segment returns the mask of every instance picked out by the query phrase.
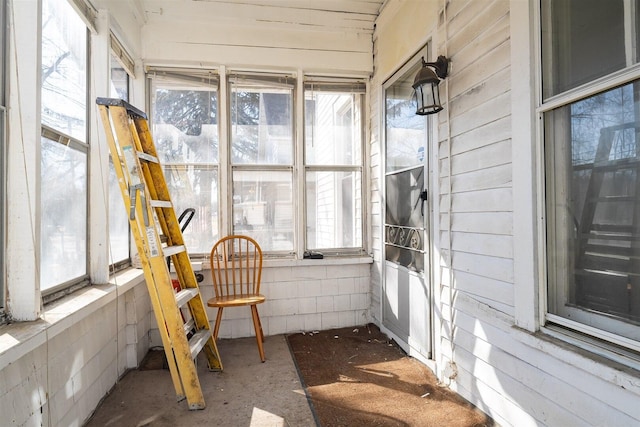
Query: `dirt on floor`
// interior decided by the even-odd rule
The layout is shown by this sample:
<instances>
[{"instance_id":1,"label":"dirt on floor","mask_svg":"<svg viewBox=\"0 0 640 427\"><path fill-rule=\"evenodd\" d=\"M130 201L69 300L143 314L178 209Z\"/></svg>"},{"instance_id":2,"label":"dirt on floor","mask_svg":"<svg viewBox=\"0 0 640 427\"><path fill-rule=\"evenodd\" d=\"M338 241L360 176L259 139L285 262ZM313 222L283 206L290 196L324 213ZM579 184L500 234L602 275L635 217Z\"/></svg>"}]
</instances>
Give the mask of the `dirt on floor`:
<instances>
[{"instance_id":1,"label":"dirt on floor","mask_svg":"<svg viewBox=\"0 0 640 427\"><path fill-rule=\"evenodd\" d=\"M288 335L287 339L318 424L323 427L346 426L418 426L477 427L494 425L491 419L457 394L440 384L434 374L423 364L408 356L373 324L364 326Z\"/></svg>"}]
</instances>

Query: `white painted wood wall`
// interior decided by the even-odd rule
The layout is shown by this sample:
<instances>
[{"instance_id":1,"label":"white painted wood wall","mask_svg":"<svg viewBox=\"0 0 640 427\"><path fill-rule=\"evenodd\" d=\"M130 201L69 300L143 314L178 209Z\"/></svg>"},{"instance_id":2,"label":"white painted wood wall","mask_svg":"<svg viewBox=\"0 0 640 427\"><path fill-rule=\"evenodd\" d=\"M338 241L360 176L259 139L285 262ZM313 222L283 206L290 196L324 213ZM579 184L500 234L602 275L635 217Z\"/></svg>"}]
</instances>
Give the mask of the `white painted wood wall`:
<instances>
[{"instance_id":1,"label":"white painted wood wall","mask_svg":"<svg viewBox=\"0 0 640 427\"><path fill-rule=\"evenodd\" d=\"M429 40L433 43L434 55L445 54L452 60L451 75L441 86L447 105L437 117L437 160L434 164L438 178L434 241L435 249L435 323L436 375L504 426L631 426L640 424L640 412L637 407L640 390L639 374L540 333L534 334L515 325L523 325L532 330L539 297L534 276L533 184L536 180L533 168L515 169L521 165L534 165L532 144L536 141L531 122L535 112L530 102L535 90L530 74L534 68L529 30L533 28L533 15L527 2L516 0L449 0L444 12L444 1L422 3L423 10L414 2L389 1L377 22L374 48L376 73L372 82L371 112L372 116L371 161L374 212L380 212L380 182L382 83ZM379 272L383 257L381 240L375 239L373 276L379 286ZM372 315L379 313L380 291L377 285L372 295ZM416 13L424 18L423 30L400 31L414 26ZM404 40L393 53L385 53L401 31ZM382 219L374 215L374 236L381 236ZM449 287L452 283L453 310L449 307ZM514 217L514 211L527 218ZM522 277L527 268L532 274ZM447 365L454 361L454 370Z\"/></svg>"}]
</instances>

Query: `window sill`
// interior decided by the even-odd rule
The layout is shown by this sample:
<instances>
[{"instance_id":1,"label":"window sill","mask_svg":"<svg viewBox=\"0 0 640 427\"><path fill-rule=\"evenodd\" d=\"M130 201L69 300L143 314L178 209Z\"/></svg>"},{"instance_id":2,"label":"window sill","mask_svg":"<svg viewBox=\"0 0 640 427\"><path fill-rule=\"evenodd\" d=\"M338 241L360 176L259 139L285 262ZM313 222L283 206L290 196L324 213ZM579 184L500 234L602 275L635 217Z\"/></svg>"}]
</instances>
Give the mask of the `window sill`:
<instances>
[{"instance_id":1,"label":"window sill","mask_svg":"<svg viewBox=\"0 0 640 427\"><path fill-rule=\"evenodd\" d=\"M144 281L143 270L129 268L118 273L110 278L109 283L101 285L93 285L85 287L63 298L45 306L41 318L35 321L19 322L0 326L0 370L67 329L97 310Z\"/></svg>"},{"instance_id":2,"label":"window sill","mask_svg":"<svg viewBox=\"0 0 640 427\"><path fill-rule=\"evenodd\" d=\"M604 363L621 371L627 371L630 367L636 375L640 372L640 355L632 350L630 350L591 336L577 332L559 325L550 324L543 326L540 330L540 334L545 334L551 340L556 340L568 345L578 348L594 359Z\"/></svg>"},{"instance_id":3,"label":"window sill","mask_svg":"<svg viewBox=\"0 0 640 427\"><path fill-rule=\"evenodd\" d=\"M360 264L373 264L373 258L367 255L363 256L359 255L357 256L326 257L322 259L304 259L282 258L271 258L267 257L263 258L263 268L294 267L321 266L357 265ZM193 261L192 264L195 271L198 271L202 269L209 270L211 269L209 259L201 261Z\"/></svg>"}]
</instances>

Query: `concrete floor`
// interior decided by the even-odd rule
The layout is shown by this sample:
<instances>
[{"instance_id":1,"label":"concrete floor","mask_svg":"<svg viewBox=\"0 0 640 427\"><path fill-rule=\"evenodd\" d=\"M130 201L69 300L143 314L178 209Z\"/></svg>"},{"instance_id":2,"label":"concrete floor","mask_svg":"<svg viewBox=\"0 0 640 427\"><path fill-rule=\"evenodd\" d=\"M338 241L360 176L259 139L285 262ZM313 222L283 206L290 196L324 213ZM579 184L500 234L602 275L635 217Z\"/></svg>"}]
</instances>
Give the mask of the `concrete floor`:
<instances>
[{"instance_id":1,"label":"concrete floor","mask_svg":"<svg viewBox=\"0 0 640 427\"><path fill-rule=\"evenodd\" d=\"M132 370L124 376L100 405L91 419L87 422L86 427L121 426L169 426L173 427L206 425L210 426L257 427L297 426L301 427L318 426L306 397L284 335L265 337L265 363L260 362L255 338L247 338L218 341L218 348L224 368L224 372L208 372L205 355L200 355L198 361L199 376L207 407L202 410L190 411L185 400L177 402L169 371L165 369L155 370Z\"/></svg>"}]
</instances>

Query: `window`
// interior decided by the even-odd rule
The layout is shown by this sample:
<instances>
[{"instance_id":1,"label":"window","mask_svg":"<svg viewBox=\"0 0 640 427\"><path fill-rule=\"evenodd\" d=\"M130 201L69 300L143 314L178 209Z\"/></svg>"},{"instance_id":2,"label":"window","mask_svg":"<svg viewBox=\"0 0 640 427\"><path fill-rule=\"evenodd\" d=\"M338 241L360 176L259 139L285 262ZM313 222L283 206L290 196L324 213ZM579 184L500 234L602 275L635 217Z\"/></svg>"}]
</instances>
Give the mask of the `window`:
<instances>
[{"instance_id":1,"label":"window","mask_svg":"<svg viewBox=\"0 0 640 427\"><path fill-rule=\"evenodd\" d=\"M548 301L548 321L631 348L640 349L640 86L638 66L638 1L558 1L543 0L542 5L542 41L544 134Z\"/></svg>"},{"instance_id":2,"label":"window","mask_svg":"<svg viewBox=\"0 0 640 427\"><path fill-rule=\"evenodd\" d=\"M130 230L127 215L123 207L121 192L114 166L110 158L109 175L109 248L109 252L111 271L116 271L120 268L130 264ZM129 101L129 73L125 69L121 58L128 59L123 50L115 38L111 35L111 40L112 50L110 58L110 96Z\"/></svg>"},{"instance_id":3,"label":"window","mask_svg":"<svg viewBox=\"0 0 640 427\"><path fill-rule=\"evenodd\" d=\"M318 81L306 81L305 86L305 185L306 221L306 248L313 250L361 250L363 245L362 228L363 215L362 184L362 115L365 89L364 84L335 83Z\"/></svg>"},{"instance_id":4,"label":"window","mask_svg":"<svg viewBox=\"0 0 640 427\"><path fill-rule=\"evenodd\" d=\"M294 249L293 165L294 159L293 120L293 86L296 82L290 77L279 77L244 75L232 75L229 80L230 108L230 153L233 185L232 201L233 234L250 234L261 246L264 251L291 253Z\"/></svg>"},{"instance_id":5,"label":"window","mask_svg":"<svg viewBox=\"0 0 640 427\"><path fill-rule=\"evenodd\" d=\"M167 183L178 217L189 208L196 210L194 216L183 231L184 241L190 254L208 254L219 235L218 202L218 164L219 160L218 143L218 77L212 73L160 71L155 71L150 73L152 104L152 130L156 147L164 168Z\"/></svg>"},{"instance_id":6,"label":"window","mask_svg":"<svg viewBox=\"0 0 640 427\"><path fill-rule=\"evenodd\" d=\"M42 80L41 93L42 101L41 178L41 268L40 272L41 288L44 294L50 293L64 286L87 279L87 192L88 188L87 99L88 30L82 19L66 1L43 0L42 9Z\"/></svg>"},{"instance_id":7,"label":"window","mask_svg":"<svg viewBox=\"0 0 640 427\"><path fill-rule=\"evenodd\" d=\"M177 212L190 207L196 208L195 226L189 225L184 234L190 255L208 255L214 242L221 236L246 233L256 239L266 254L273 256L302 256L302 249L322 250L326 255L361 253L363 249L363 108L365 84L359 81L315 77L304 84L305 116L295 114L304 109L295 103L297 81L292 75L229 72L221 82L215 72L158 68L150 70L152 101L152 132L165 169L172 197L178 206ZM224 89L225 104L219 104L218 89ZM304 130L304 140L298 140L296 129ZM218 128L220 117L224 117L225 125ZM218 115L218 108L224 108L223 115Z\"/></svg>"}]
</instances>

